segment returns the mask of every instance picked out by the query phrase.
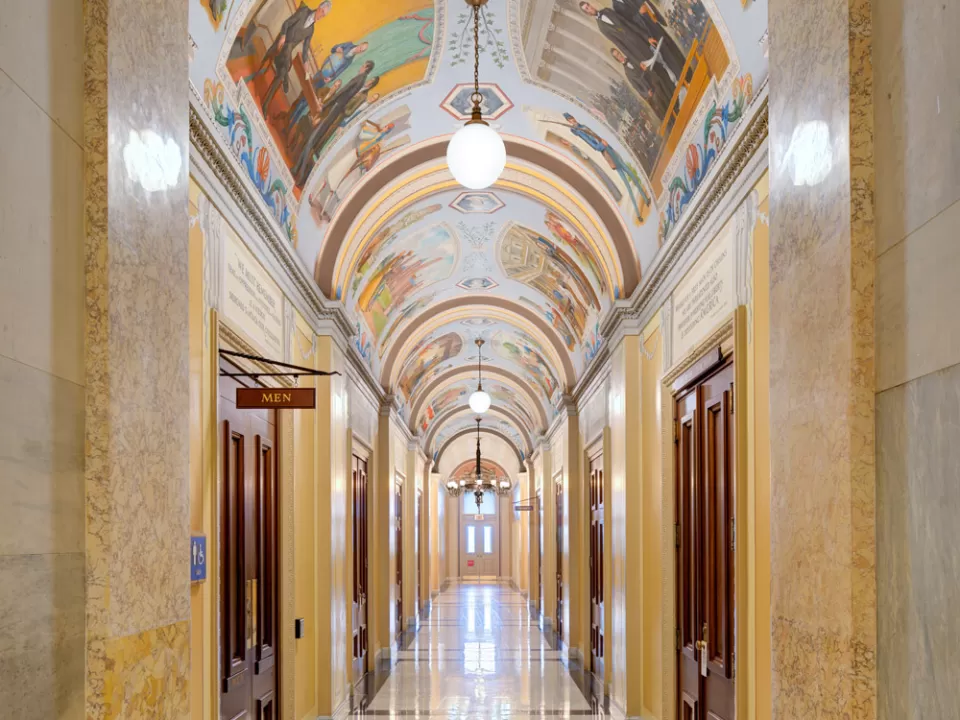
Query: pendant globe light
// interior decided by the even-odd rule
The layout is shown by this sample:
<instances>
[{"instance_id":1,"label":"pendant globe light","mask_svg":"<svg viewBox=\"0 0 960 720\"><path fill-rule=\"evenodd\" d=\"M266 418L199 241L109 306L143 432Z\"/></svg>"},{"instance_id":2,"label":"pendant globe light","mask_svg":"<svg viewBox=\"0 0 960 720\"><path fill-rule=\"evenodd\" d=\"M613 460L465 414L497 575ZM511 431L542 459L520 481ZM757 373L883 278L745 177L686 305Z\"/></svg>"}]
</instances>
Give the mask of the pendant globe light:
<instances>
[{"instance_id":1,"label":"pendant globe light","mask_svg":"<svg viewBox=\"0 0 960 720\"><path fill-rule=\"evenodd\" d=\"M476 391L472 393L469 399L469 405L472 411L479 414L485 413L491 407L491 399L488 393L485 392L482 387L481 364L481 350L484 340L479 338L475 341L478 348L478 386Z\"/></svg>"},{"instance_id":2,"label":"pendant globe light","mask_svg":"<svg viewBox=\"0 0 960 720\"><path fill-rule=\"evenodd\" d=\"M506 152L503 140L482 118L481 105L483 98L479 91L479 15L480 7L486 4L487 0L465 0L473 11L475 51L474 56L474 91L471 97L473 104L470 120L451 138L447 148L447 163L450 171L457 182L469 189L480 190L491 186L499 177L505 167L506 159Z\"/></svg>"}]
</instances>

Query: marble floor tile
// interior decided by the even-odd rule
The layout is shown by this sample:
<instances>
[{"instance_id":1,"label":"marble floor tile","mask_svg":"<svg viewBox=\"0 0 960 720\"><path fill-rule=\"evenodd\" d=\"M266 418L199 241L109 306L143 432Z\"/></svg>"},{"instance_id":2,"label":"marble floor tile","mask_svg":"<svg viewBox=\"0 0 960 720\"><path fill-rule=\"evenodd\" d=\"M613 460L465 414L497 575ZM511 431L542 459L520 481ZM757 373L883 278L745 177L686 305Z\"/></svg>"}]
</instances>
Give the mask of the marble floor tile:
<instances>
[{"instance_id":1,"label":"marble floor tile","mask_svg":"<svg viewBox=\"0 0 960 720\"><path fill-rule=\"evenodd\" d=\"M557 649L549 634L543 632L523 596L505 584L472 584L453 585L431 601L415 632L408 635L402 649L394 654L394 662L352 713L356 717L442 717L450 720L471 719L607 717L602 699L593 698L583 672Z\"/></svg>"}]
</instances>

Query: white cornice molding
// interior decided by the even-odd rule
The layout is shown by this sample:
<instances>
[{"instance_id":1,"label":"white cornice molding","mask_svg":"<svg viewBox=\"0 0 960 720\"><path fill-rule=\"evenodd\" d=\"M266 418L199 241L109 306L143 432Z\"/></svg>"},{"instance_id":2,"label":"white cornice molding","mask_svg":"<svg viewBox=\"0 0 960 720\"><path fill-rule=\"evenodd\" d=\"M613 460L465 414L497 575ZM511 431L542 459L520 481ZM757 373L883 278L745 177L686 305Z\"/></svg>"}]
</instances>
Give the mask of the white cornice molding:
<instances>
[{"instance_id":1,"label":"white cornice molding","mask_svg":"<svg viewBox=\"0 0 960 720\"><path fill-rule=\"evenodd\" d=\"M353 345L354 330L343 304L325 297L319 290L310 274L273 217L263 210L261 201L239 163L223 142L204 110L196 88L192 85L189 112L191 174L203 190L216 201L217 206L257 258L316 335L332 336L345 355L351 377L360 385L366 386L380 405L387 395Z\"/></svg>"}]
</instances>

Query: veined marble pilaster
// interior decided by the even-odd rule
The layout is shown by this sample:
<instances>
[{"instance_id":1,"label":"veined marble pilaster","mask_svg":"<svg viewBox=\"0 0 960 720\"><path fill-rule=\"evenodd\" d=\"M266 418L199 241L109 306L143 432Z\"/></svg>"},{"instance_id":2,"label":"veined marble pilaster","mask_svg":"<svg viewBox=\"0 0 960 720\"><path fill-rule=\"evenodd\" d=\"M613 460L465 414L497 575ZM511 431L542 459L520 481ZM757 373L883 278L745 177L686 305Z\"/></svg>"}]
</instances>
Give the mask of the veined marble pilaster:
<instances>
[{"instance_id":1,"label":"veined marble pilaster","mask_svg":"<svg viewBox=\"0 0 960 720\"><path fill-rule=\"evenodd\" d=\"M828 0L821 2L771 1L769 15L771 42L770 64L771 348L770 358L771 498L771 583L773 718L876 718L876 543L875 539L873 137L871 43L871 6L869 0Z\"/></svg>"},{"instance_id":2,"label":"veined marble pilaster","mask_svg":"<svg viewBox=\"0 0 960 720\"><path fill-rule=\"evenodd\" d=\"M86 355L86 713L88 718L183 718L189 715L188 559L188 347L187 106L186 4L173 0L136 4L121 0L87 0L84 5L85 41L85 81Z\"/></svg>"}]
</instances>

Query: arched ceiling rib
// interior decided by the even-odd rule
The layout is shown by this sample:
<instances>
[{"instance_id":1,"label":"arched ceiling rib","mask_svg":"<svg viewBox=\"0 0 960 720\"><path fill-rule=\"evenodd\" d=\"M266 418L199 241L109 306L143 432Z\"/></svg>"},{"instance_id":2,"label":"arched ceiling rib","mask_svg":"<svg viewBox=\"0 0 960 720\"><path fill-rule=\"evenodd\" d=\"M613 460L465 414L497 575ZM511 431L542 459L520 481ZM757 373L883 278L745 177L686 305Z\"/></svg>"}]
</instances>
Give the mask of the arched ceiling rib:
<instances>
[{"instance_id":1,"label":"arched ceiling rib","mask_svg":"<svg viewBox=\"0 0 960 720\"><path fill-rule=\"evenodd\" d=\"M401 368L399 360L409 356L409 352L423 336L421 329L432 319L446 321L459 317L498 317L497 310L502 311L517 318L516 325L527 330L533 330L541 341L551 347L552 357L559 361L558 373L567 386L572 386L576 381L576 373L572 362L562 342L548 323L527 307L510 300L490 295L455 298L434 305L420 314L399 332L384 360L381 380L386 385L396 382ZM446 315L451 311L462 311L461 315ZM466 353L463 359L468 360L471 353ZM472 353L475 362L476 356L474 347Z\"/></svg>"},{"instance_id":2,"label":"arched ceiling rib","mask_svg":"<svg viewBox=\"0 0 960 720\"><path fill-rule=\"evenodd\" d=\"M190 0L191 78L199 105L327 297L341 299L356 325L355 348L385 388L401 395L405 420L435 449L473 422L462 405L476 366L475 338L483 337L485 378L502 391L486 424L509 439L521 454L552 419L561 394L571 389L600 348L599 327L616 300L630 296L696 195L739 121L749 113L752 89L765 83L767 0L490 0L484 8L480 77L485 116L505 139L509 163L500 181L484 192L460 189L443 167L447 140L467 117L471 84L472 39L465 4L427 0L235 0Z\"/></svg>"},{"instance_id":3,"label":"arched ceiling rib","mask_svg":"<svg viewBox=\"0 0 960 720\"><path fill-rule=\"evenodd\" d=\"M413 423L421 416L425 404L444 388L466 379L476 384L476 367L462 366L453 368L436 376L433 380L415 393L410 403L411 409L410 418ZM527 382L518 375L496 366L488 366L483 370L483 377L487 379L495 379L503 381L524 396L525 400L521 400L536 416L536 420L539 424L539 430L545 430L549 422L540 400L533 392Z\"/></svg>"},{"instance_id":4,"label":"arched ceiling rib","mask_svg":"<svg viewBox=\"0 0 960 720\"><path fill-rule=\"evenodd\" d=\"M492 422L503 420L507 421L521 437L523 442L523 450L526 455L532 450L531 429L525 426L521 420L509 410L497 407L492 407L484 416L481 425L488 425ZM425 448L434 449L434 439L438 437L447 423L464 417L475 418L476 414L470 409L469 405L462 405L448 410L440 416L427 432L425 439Z\"/></svg>"},{"instance_id":5,"label":"arched ceiling rib","mask_svg":"<svg viewBox=\"0 0 960 720\"><path fill-rule=\"evenodd\" d=\"M472 437L476 436L476 429L467 427L460 430L444 439L443 443L436 450L433 457L433 472L439 472L439 465L445 453L456 440L463 437ZM495 437L505 442L514 451L518 465L517 473L526 471L524 454L516 445L515 439L497 429L482 428L480 432L482 437Z\"/></svg>"},{"instance_id":6,"label":"arched ceiling rib","mask_svg":"<svg viewBox=\"0 0 960 720\"><path fill-rule=\"evenodd\" d=\"M337 258L356 218L362 215L365 207L379 193L400 178L404 178L419 168L434 167L438 161L443 161L449 136L430 139L382 164L376 173L368 175L347 198L325 234L323 246L316 260L317 282L322 291L331 298L336 295L334 274L337 266ZM569 161L543 146L520 139L507 136L504 140L509 158L524 161L561 179L596 212L615 247L622 266L624 295L629 295L639 282L640 271L629 233L614 205Z\"/></svg>"}]
</instances>

